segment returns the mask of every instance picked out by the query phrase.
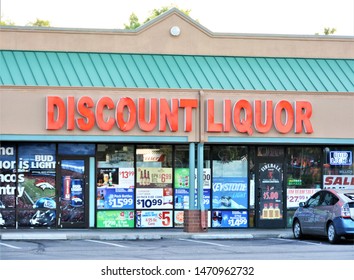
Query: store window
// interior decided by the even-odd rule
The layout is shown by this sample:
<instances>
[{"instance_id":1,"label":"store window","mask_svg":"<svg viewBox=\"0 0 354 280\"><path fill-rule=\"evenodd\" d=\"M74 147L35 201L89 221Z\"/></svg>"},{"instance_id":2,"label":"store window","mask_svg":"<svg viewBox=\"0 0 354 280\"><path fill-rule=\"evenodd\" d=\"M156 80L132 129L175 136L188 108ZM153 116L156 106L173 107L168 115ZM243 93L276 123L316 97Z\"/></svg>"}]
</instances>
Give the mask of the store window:
<instances>
[{"instance_id":1,"label":"store window","mask_svg":"<svg viewBox=\"0 0 354 280\"><path fill-rule=\"evenodd\" d=\"M18 144L18 185L17 189L18 193L18 223L19 227L24 226L43 226L50 227L56 225L56 176L56 144L36 143L31 143L27 144Z\"/></svg>"},{"instance_id":2,"label":"store window","mask_svg":"<svg viewBox=\"0 0 354 280\"><path fill-rule=\"evenodd\" d=\"M96 181L97 189L97 202L96 206L99 211L97 211L97 228L134 228L134 178L135 174L134 167L134 145L104 144L98 144L96 153L97 167L96 173L97 175Z\"/></svg>"},{"instance_id":3,"label":"store window","mask_svg":"<svg viewBox=\"0 0 354 280\"><path fill-rule=\"evenodd\" d=\"M242 146L213 146L211 151L212 157L212 214L212 227L236 228L243 227L248 227L248 159L247 148Z\"/></svg>"},{"instance_id":4,"label":"store window","mask_svg":"<svg viewBox=\"0 0 354 280\"><path fill-rule=\"evenodd\" d=\"M175 151L174 186L174 206L175 210L174 215L174 227L183 227L184 215L184 209L190 209L189 200L190 191L189 180L189 145L179 145L175 147ZM203 182L203 209L207 210L210 209L210 197L211 181L210 162L209 155L210 147L206 146L204 150ZM196 208L197 204L197 188L198 184L197 175L197 149L195 152L195 166L196 166L194 174L195 196L194 203Z\"/></svg>"},{"instance_id":5,"label":"store window","mask_svg":"<svg viewBox=\"0 0 354 280\"><path fill-rule=\"evenodd\" d=\"M172 157L172 145L138 145L136 148L136 199L135 203L137 211L136 212L136 228L158 228L173 227L173 191L172 184L173 180Z\"/></svg>"},{"instance_id":6,"label":"store window","mask_svg":"<svg viewBox=\"0 0 354 280\"><path fill-rule=\"evenodd\" d=\"M287 226L291 228L292 217L300 202L304 202L312 195L321 189L321 157L322 149L319 147L289 147L287 150L287 207Z\"/></svg>"},{"instance_id":7,"label":"store window","mask_svg":"<svg viewBox=\"0 0 354 280\"><path fill-rule=\"evenodd\" d=\"M0 227L15 227L15 205L16 189L16 185L18 178L16 170L17 166L16 161L17 150L15 145L7 144L0 144ZM24 179L19 178L21 182Z\"/></svg>"},{"instance_id":8,"label":"store window","mask_svg":"<svg viewBox=\"0 0 354 280\"><path fill-rule=\"evenodd\" d=\"M81 155L94 156L95 154L95 150L96 146L95 144L79 143L60 143L62 144L58 144L58 154L61 155Z\"/></svg>"},{"instance_id":9,"label":"store window","mask_svg":"<svg viewBox=\"0 0 354 280\"><path fill-rule=\"evenodd\" d=\"M323 168L323 188L347 189L349 188L354 189L354 172L353 157L354 147L325 147L323 150L324 159Z\"/></svg>"}]
</instances>

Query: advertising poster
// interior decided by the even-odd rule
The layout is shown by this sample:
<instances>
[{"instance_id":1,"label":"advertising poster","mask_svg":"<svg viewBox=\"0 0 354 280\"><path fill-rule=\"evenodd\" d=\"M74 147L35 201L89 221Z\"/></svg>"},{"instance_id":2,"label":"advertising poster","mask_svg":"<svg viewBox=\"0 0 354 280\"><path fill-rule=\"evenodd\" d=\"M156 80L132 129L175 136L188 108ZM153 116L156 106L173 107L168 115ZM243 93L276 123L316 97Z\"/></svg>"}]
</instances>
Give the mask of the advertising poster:
<instances>
[{"instance_id":1,"label":"advertising poster","mask_svg":"<svg viewBox=\"0 0 354 280\"><path fill-rule=\"evenodd\" d=\"M84 206L86 202L85 199L85 180L84 176L85 170L85 164L84 160L78 159L73 159L71 160L61 160L60 170L61 176L61 199L60 203L61 213L61 223L81 223L85 220Z\"/></svg>"},{"instance_id":2,"label":"advertising poster","mask_svg":"<svg viewBox=\"0 0 354 280\"><path fill-rule=\"evenodd\" d=\"M137 178L137 187L172 187L172 168L145 168L139 167L138 169L137 167L137 172L136 176Z\"/></svg>"},{"instance_id":3,"label":"advertising poster","mask_svg":"<svg viewBox=\"0 0 354 280\"><path fill-rule=\"evenodd\" d=\"M172 211L136 211L136 227L139 228L155 228L168 227L172 227L172 223L173 215Z\"/></svg>"},{"instance_id":4,"label":"advertising poster","mask_svg":"<svg viewBox=\"0 0 354 280\"><path fill-rule=\"evenodd\" d=\"M97 227L100 228L134 228L134 211L98 211L97 214Z\"/></svg>"},{"instance_id":5,"label":"advertising poster","mask_svg":"<svg viewBox=\"0 0 354 280\"><path fill-rule=\"evenodd\" d=\"M214 209L246 209L248 206L248 198L247 177L215 177L213 180L213 201L212 201Z\"/></svg>"},{"instance_id":6,"label":"advertising poster","mask_svg":"<svg viewBox=\"0 0 354 280\"><path fill-rule=\"evenodd\" d=\"M300 202L304 202L308 200L307 199L319 190L321 189L287 189L287 208L296 208L298 207Z\"/></svg>"},{"instance_id":7,"label":"advertising poster","mask_svg":"<svg viewBox=\"0 0 354 280\"><path fill-rule=\"evenodd\" d=\"M226 211L212 211L212 227L233 228L244 228L248 227L248 215L247 211L230 211L224 210Z\"/></svg>"},{"instance_id":8,"label":"advertising poster","mask_svg":"<svg viewBox=\"0 0 354 280\"><path fill-rule=\"evenodd\" d=\"M16 182L18 180L16 179L23 180L23 174L17 178L16 169L16 147L13 145L1 145L0 148L0 205L0 227L15 227L15 211L9 209L15 209Z\"/></svg>"},{"instance_id":9,"label":"advertising poster","mask_svg":"<svg viewBox=\"0 0 354 280\"><path fill-rule=\"evenodd\" d=\"M176 168L174 173L175 179L174 187L177 188L184 188L188 189L189 187L189 168ZM204 168L203 171L203 189L210 189L211 187L211 172L210 168ZM197 188L197 169L195 169L195 185Z\"/></svg>"},{"instance_id":10,"label":"advertising poster","mask_svg":"<svg viewBox=\"0 0 354 280\"><path fill-rule=\"evenodd\" d=\"M56 209L56 189L55 185L56 165L56 144L23 144L18 147L18 198L18 209L37 209L33 214L32 211L19 211L19 226L51 226L55 224L56 220L55 211L49 209Z\"/></svg>"},{"instance_id":11,"label":"advertising poster","mask_svg":"<svg viewBox=\"0 0 354 280\"><path fill-rule=\"evenodd\" d=\"M282 182L282 168L280 164L275 164L271 163L269 164L265 164L260 167L260 202L259 200L260 205L259 209L260 213L260 220L283 219L283 213Z\"/></svg>"},{"instance_id":12,"label":"advertising poster","mask_svg":"<svg viewBox=\"0 0 354 280\"><path fill-rule=\"evenodd\" d=\"M134 208L134 168L98 168L97 185L97 209L130 209Z\"/></svg>"},{"instance_id":13,"label":"advertising poster","mask_svg":"<svg viewBox=\"0 0 354 280\"><path fill-rule=\"evenodd\" d=\"M101 187L97 188L97 209L130 209L134 208L134 189L132 188L114 188Z\"/></svg>"},{"instance_id":14,"label":"advertising poster","mask_svg":"<svg viewBox=\"0 0 354 280\"><path fill-rule=\"evenodd\" d=\"M139 209L172 209L173 207L173 192L172 188L137 188L136 191L136 208Z\"/></svg>"},{"instance_id":15,"label":"advertising poster","mask_svg":"<svg viewBox=\"0 0 354 280\"><path fill-rule=\"evenodd\" d=\"M323 178L323 188L326 189L354 189L354 176L352 175L324 175Z\"/></svg>"},{"instance_id":16,"label":"advertising poster","mask_svg":"<svg viewBox=\"0 0 354 280\"><path fill-rule=\"evenodd\" d=\"M189 209L189 189L182 189L179 188L175 189L175 209ZM203 199L204 209L210 209L210 189L204 189L203 192ZM195 200L195 206L197 206L197 191L196 189Z\"/></svg>"},{"instance_id":17,"label":"advertising poster","mask_svg":"<svg viewBox=\"0 0 354 280\"><path fill-rule=\"evenodd\" d=\"M184 211L174 211L174 226L177 227L183 227L184 225Z\"/></svg>"}]
</instances>

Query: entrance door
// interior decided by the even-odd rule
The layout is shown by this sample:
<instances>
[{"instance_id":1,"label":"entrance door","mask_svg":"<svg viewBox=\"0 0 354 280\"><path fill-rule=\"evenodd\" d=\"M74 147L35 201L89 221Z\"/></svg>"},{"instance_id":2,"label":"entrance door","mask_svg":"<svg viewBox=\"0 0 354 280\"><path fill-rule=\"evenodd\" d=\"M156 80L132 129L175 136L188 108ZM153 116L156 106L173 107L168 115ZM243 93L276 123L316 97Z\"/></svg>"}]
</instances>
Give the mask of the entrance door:
<instances>
[{"instance_id":1,"label":"entrance door","mask_svg":"<svg viewBox=\"0 0 354 280\"><path fill-rule=\"evenodd\" d=\"M88 159L84 157L63 157L58 159L57 185L59 194L58 213L58 226L62 228L72 227L73 228L88 228L88 196L89 192L88 187Z\"/></svg>"},{"instance_id":2,"label":"entrance door","mask_svg":"<svg viewBox=\"0 0 354 280\"><path fill-rule=\"evenodd\" d=\"M258 228L277 228L285 226L284 208L283 175L284 160L281 150L270 155L268 154L264 156L259 154L256 161L256 179L257 199L256 206L257 216L256 220ZM272 147L266 149L272 151Z\"/></svg>"}]
</instances>

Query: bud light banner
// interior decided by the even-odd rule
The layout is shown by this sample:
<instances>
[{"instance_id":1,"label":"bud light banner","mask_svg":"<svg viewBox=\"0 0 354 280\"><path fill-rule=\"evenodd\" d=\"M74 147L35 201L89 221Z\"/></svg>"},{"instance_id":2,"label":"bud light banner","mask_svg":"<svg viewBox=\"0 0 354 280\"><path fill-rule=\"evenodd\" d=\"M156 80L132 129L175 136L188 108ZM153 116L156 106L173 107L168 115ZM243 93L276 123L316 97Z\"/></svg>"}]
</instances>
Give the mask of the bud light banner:
<instances>
[{"instance_id":1,"label":"bud light banner","mask_svg":"<svg viewBox=\"0 0 354 280\"><path fill-rule=\"evenodd\" d=\"M213 192L212 207L215 209L246 209L248 206L248 198L247 177L214 177L213 180Z\"/></svg>"},{"instance_id":2,"label":"bud light banner","mask_svg":"<svg viewBox=\"0 0 354 280\"><path fill-rule=\"evenodd\" d=\"M248 226L248 215L247 211L213 211L212 214L212 227L215 228L219 227L226 228L247 228Z\"/></svg>"}]
</instances>

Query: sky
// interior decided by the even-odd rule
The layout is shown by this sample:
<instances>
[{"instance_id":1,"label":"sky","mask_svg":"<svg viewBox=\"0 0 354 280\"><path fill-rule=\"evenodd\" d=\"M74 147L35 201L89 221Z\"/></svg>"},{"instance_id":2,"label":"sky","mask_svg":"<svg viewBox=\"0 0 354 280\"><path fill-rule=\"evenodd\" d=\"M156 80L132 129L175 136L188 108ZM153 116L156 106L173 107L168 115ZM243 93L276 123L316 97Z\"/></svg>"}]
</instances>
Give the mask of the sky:
<instances>
[{"instance_id":1,"label":"sky","mask_svg":"<svg viewBox=\"0 0 354 280\"><path fill-rule=\"evenodd\" d=\"M2 20L9 20L18 25L26 25L30 22L34 22L37 18L50 21L51 27L109 29L124 29L124 24L128 24L131 13L135 13L141 22L145 20L153 9L165 6L175 5L180 8L191 10L190 17L196 20L206 28L213 32L232 33L288 34L307 35L322 34L325 27L336 28L335 35L354 36L354 0L0 0Z\"/></svg>"}]
</instances>

